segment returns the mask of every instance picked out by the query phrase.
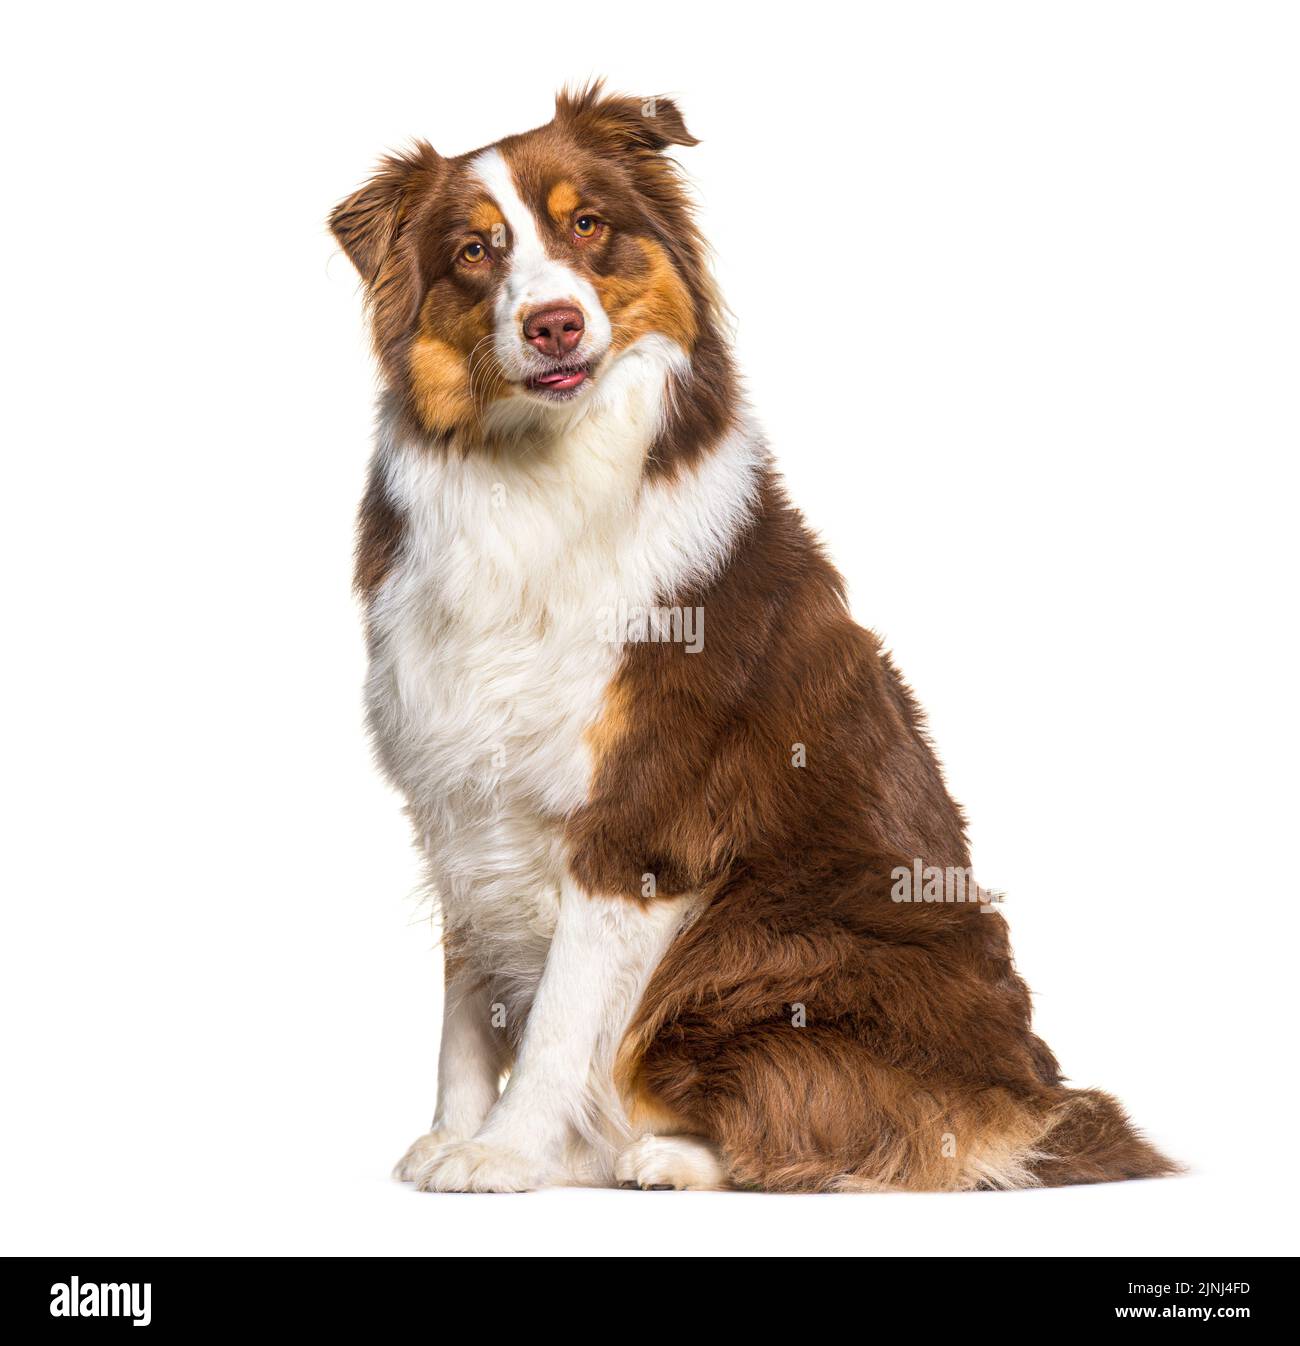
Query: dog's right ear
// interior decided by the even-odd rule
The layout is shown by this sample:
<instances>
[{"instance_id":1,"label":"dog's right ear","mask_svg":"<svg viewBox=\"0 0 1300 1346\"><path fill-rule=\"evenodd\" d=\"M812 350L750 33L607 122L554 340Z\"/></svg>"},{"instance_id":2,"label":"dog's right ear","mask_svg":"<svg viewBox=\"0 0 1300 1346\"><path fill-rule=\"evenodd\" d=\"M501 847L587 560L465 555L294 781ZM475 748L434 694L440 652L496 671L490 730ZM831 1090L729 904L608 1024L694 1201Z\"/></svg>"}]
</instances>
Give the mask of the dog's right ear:
<instances>
[{"instance_id":1,"label":"dog's right ear","mask_svg":"<svg viewBox=\"0 0 1300 1346\"><path fill-rule=\"evenodd\" d=\"M398 237L404 217L421 189L431 183L438 170L439 155L427 142L419 141L407 153L385 157L371 180L337 206L328 218L331 231L368 286L373 288Z\"/></svg>"}]
</instances>

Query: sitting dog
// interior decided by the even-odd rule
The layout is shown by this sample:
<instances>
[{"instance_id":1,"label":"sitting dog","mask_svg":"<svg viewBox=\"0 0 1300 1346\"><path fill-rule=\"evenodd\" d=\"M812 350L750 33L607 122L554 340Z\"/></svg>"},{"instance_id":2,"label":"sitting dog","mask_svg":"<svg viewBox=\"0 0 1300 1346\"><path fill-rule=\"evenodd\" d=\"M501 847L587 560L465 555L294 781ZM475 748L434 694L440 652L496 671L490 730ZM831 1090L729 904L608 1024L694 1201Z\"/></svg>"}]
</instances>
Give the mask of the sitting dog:
<instances>
[{"instance_id":1,"label":"sitting dog","mask_svg":"<svg viewBox=\"0 0 1300 1346\"><path fill-rule=\"evenodd\" d=\"M515 1191L562 1183L787 1191L1010 1188L1144 1177L1173 1170L1106 1093L1066 1088L1051 1050L1031 1031L1029 994L1013 967L1004 920L979 888L948 889L970 871L963 815L948 794L916 703L874 636L851 621L842 580L789 502L739 390L717 295L680 173L664 150L695 143L673 101L608 96L599 85L559 96L550 124L451 159L424 143L391 158L330 216L333 234L362 277L385 392L359 527L355 577L369 637L368 720L380 764L404 797L442 915L446 987L436 1117L396 1170L425 1191Z\"/></svg>"}]
</instances>

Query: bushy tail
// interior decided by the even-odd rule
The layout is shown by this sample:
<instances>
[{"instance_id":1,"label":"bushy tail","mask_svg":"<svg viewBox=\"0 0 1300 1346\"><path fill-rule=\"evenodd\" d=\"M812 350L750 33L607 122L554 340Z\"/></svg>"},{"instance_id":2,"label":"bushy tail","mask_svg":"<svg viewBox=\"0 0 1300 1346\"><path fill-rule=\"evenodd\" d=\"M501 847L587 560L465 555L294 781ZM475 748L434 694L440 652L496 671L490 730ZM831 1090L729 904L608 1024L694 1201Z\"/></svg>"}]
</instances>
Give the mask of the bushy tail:
<instances>
[{"instance_id":1,"label":"bushy tail","mask_svg":"<svg viewBox=\"0 0 1300 1346\"><path fill-rule=\"evenodd\" d=\"M1047 1133L1035 1145L1036 1154L1028 1167L1038 1185L1059 1186L1164 1176L1182 1171L1182 1166L1163 1155L1134 1127L1121 1105L1111 1096L1098 1090L1060 1089L1060 1103L1053 1108Z\"/></svg>"}]
</instances>

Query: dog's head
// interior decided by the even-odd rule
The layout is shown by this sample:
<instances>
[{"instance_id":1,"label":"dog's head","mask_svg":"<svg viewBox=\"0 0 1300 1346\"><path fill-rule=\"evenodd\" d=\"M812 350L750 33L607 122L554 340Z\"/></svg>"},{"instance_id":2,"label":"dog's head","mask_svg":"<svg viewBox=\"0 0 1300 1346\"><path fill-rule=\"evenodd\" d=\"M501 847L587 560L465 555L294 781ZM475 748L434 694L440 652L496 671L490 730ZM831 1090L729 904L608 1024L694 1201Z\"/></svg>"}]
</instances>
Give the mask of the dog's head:
<instances>
[{"instance_id":1,"label":"dog's head","mask_svg":"<svg viewBox=\"0 0 1300 1346\"><path fill-rule=\"evenodd\" d=\"M332 232L365 281L376 350L389 383L415 422L436 436L570 411L595 390L623 353L643 338L660 337L689 358L715 303L702 249L677 170L662 153L668 146L695 144L672 100L605 96L599 84L577 94L560 94L552 123L469 154L445 159L426 143L384 161L372 180L337 207L330 218Z\"/></svg>"}]
</instances>

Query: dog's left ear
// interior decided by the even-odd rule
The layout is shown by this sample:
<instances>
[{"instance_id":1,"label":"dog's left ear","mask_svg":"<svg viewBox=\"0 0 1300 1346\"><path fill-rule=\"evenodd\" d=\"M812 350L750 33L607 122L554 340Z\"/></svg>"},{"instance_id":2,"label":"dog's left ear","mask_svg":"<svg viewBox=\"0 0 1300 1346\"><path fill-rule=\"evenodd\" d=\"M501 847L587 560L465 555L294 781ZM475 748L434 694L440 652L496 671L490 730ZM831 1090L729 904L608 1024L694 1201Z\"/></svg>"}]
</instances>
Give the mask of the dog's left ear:
<instances>
[{"instance_id":1,"label":"dog's left ear","mask_svg":"<svg viewBox=\"0 0 1300 1346\"><path fill-rule=\"evenodd\" d=\"M418 192L432 181L441 160L432 146L421 140L408 153L386 157L371 180L337 206L328 218L331 231L368 286L373 288L399 235L404 218Z\"/></svg>"},{"instance_id":2,"label":"dog's left ear","mask_svg":"<svg viewBox=\"0 0 1300 1346\"><path fill-rule=\"evenodd\" d=\"M672 145L691 146L700 143L687 129L680 111L673 99L665 97L636 98L618 95L604 95L602 81L597 81L583 89L574 91L564 90L556 98L556 119L601 145L613 150L649 151L657 153Z\"/></svg>"}]
</instances>

